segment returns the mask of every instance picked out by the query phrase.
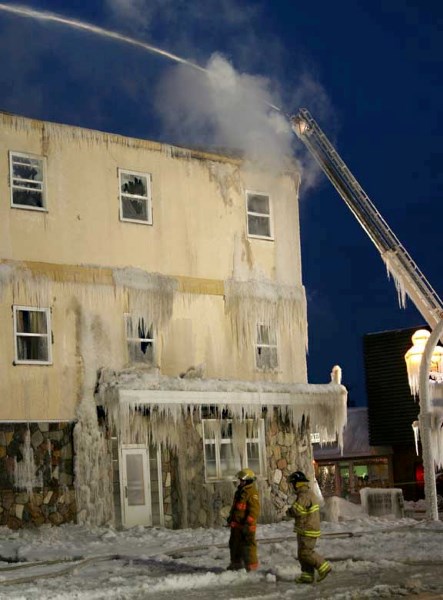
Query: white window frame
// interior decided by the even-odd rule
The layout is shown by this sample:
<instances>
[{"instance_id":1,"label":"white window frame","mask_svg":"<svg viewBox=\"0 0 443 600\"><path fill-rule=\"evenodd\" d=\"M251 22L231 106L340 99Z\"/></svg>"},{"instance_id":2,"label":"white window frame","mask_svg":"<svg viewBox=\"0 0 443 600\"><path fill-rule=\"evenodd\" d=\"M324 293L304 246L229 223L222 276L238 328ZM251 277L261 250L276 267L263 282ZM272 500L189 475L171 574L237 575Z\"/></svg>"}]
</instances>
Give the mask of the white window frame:
<instances>
[{"instance_id":1,"label":"white window frame","mask_svg":"<svg viewBox=\"0 0 443 600\"><path fill-rule=\"evenodd\" d=\"M46 159L45 157L33 154L14 151L9 151L9 170L10 192L10 204L11 208L16 208L43 212L47 212L47 201L46 178ZM41 161L42 165L42 181L27 180L14 176L13 169L14 157ZM41 193L42 201L42 207L14 203L14 190L36 191ZM19 183L21 180L28 183L39 184L34 190Z\"/></svg>"},{"instance_id":2,"label":"white window frame","mask_svg":"<svg viewBox=\"0 0 443 600\"><path fill-rule=\"evenodd\" d=\"M220 450L221 445L226 444L233 445L233 438L223 438L221 435L221 428L216 430L215 437L207 437L205 431L205 423L209 421L212 422L220 421L217 419L202 419L203 456L204 456L205 482L222 481L227 480L231 481L234 474L222 474ZM265 443L265 436L264 419L259 419L257 430L257 437L247 437L245 440L245 446L241 463L239 469L248 468L247 443L254 443L258 445L259 455L259 471L255 470L255 475L260 476L265 473L264 462L264 458L266 454ZM215 445L216 472L215 476L207 476L206 451L206 446ZM232 423L232 419L224 419L222 423L228 424Z\"/></svg>"},{"instance_id":3,"label":"white window frame","mask_svg":"<svg viewBox=\"0 0 443 600\"><path fill-rule=\"evenodd\" d=\"M265 240L272 241L274 240L273 219L273 211L272 200L270 194L262 192L250 190L246 190L246 205L247 227L247 231L248 237L252 238ZM269 220L269 235L258 235L250 232L249 227L249 220L250 216L258 217ZM249 196L262 196L268 198L268 206L269 210L268 214L263 213L259 213L249 210Z\"/></svg>"},{"instance_id":4,"label":"white window frame","mask_svg":"<svg viewBox=\"0 0 443 600\"><path fill-rule=\"evenodd\" d=\"M52 341L51 318L51 312L49 308L41 308L25 306L13 305L13 312L14 334L14 355L15 357L14 364L35 364L48 365L52 364ZM25 360L19 358L18 345L18 337L35 337L46 338L48 360ZM40 312L45 313L47 329L46 333L23 333L17 331L17 313L20 311L35 312Z\"/></svg>"},{"instance_id":5,"label":"white window frame","mask_svg":"<svg viewBox=\"0 0 443 600\"><path fill-rule=\"evenodd\" d=\"M136 223L146 225L152 225L153 222L152 217L152 195L151 190L152 178L150 173L133 171L131 170L118 168L119 193L120 213L120 221L125 222ZM146 197L139 195L126 193L122 192L122 174L132 175L145 178L146 180ZM123 216L123 199L124 197L137 199L146 203L146 211L147 219L134 219Z\"/></svg>"},{"instance_id":6,"label":"white window frame","mask_svg":"<svg viewBox=\"0 0 443 600\"><path fill-rule=\"evenodd\" d=\"M156 352L155 336L153 330L153 325L150 329L152 330L152 337L142 338L137 336L129 337L129 326L131 329L133 324L132 320L132 316L129 312L124 314L125 334L126 342L127 344L128 362L132 362L129 347L129 342L141 344L145 342L152 344L152 364L155 360ZM145 360L146 364L151 363L151 361Z\"/></svg>"},{"instance_id":7,"label":"white window frame","mask_svg":"<svg viewBox=\"0 0 443 600\"><path fill-rule=\"evenodd\" d=\"M255 353L255 365L257 370L264 371L277 371L279 367L280 363L279 351L278 336L276 329L269 325L262 323L258 323L256 330L256 338L254 347ZM276 349L277 364L274 366L258 365L259 349L264 349L263 348ZM268 330L268 338L270 341L274 339L276 343L267 343L260 342L259 337L260 327L266 327Z\"/></svg>"}]
</instances>

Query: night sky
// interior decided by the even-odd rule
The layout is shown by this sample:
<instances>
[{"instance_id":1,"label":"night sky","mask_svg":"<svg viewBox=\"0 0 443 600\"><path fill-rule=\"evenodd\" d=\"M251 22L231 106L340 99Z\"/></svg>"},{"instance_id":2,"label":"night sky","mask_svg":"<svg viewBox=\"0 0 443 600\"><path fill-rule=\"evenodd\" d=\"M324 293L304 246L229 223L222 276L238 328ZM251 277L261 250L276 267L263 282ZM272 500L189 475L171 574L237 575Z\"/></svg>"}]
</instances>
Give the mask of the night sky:
<instances>
[{"instance_id":1,"label":"night sky","mask_svg":"<svg viewBox=\"0 0 443 600\"><path fill-rule=\"evenodd\" d=\"M22 6L52 12L116 31L170 51L205 67L214 51L223 55L237 73L261 77L284 112L292 115L302 106L309 109L376 206L439 295L443 295L443 244L440 224L443 189L443 3L435 0L250 1L246 0L97 0L29 1ZM172 61L124 44L64 26L17 16L0 10L0 110L30 117L184 145L209 145L212 140L201 128L172 127L159 110L168 74L178 69ZM361 336L367 333L422 325L423 320L414 307L399 309L396 291L374 246L327 179L320 172L313 181L305 177L300 197L303 273L308 299L309 337L308 369L310 383L327 383L332 365L340 364L352 404L366 404ZM294 154L301 157L303 149L294 135Z\"/></svg>"}]
</instances>

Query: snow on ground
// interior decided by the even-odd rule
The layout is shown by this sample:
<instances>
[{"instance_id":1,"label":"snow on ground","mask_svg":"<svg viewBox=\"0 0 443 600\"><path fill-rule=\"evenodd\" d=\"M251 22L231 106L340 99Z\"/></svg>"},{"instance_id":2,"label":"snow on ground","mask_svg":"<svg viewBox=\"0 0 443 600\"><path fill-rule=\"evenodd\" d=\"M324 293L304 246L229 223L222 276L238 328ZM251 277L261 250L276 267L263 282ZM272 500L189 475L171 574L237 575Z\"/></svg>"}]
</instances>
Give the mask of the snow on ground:
<instances>
[{"instance_id":1,"label":"snow on ground","mask_svg":"<svg viewBox=\"0 0 443 600\"><path fill-rule=\"evenodd\" d=\"M319 599L352 600L363 598L443 598L443 523L412 519L372 518L358 514L353 510L344 521L322 523L323 535L316 547L331 561L334 570L323 582L309 586L296 585L293 581L300 571L296 558L296 540L290 521L258 526L260 569L254 573L225 571L229 560L228 543L229 529L172 530L137 527L123 532L110 528L92 528L81 525L47 526L32 530L12 531L5 528L0 529L0 599L41 600L154 599L159 600L205 598L233 600L238 598L271 600L281 598L288 599L306 597Z\"/></svg>"}]
</instances>

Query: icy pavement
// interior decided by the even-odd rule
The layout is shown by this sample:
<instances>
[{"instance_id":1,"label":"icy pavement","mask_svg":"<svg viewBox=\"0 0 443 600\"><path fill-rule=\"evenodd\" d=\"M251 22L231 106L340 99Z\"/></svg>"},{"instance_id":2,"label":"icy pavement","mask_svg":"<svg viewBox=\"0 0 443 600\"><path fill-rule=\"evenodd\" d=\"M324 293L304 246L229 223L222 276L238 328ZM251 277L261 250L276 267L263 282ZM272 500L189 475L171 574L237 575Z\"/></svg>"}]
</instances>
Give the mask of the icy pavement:
<instances>
[{"instance_id":1,"label":"icy pavement","mask_svg":"<svg viewBox=\"0 0 443 600\"><path fill-rule=\"evenodd\" d=\"M227 529L169 530L157 528L136 528L125 531L71 525L16 532L1 528L0 561L0 599L50 600L142 599L169 600L179 595L181 600L200 598L235 599L268 599L308 597L318 599L350 600L368 598L443 598L443 522L431 523L409 519L360 518L339 523L322 523L323 535L317 547L332 563L333 571L322 583L311 586L296 586L294 580L299 571L296 555L296 542L291 522L258 526L260 569L254 573L225 571L229 558Z\"/></svg>"}]
</instances>

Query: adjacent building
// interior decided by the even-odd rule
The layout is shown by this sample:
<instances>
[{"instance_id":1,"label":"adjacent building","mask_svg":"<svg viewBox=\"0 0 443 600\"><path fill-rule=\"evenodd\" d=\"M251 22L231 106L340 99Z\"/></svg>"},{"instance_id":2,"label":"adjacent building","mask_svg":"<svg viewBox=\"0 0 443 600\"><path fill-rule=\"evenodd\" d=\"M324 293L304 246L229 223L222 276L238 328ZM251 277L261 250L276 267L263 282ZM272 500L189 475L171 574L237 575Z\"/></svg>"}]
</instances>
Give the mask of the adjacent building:
<instances>
[{"instance_id":1,"label":"adjacent building","mask_svg":"<svg viewBox=\"0 0 443 600\"><path fill-rule=\"evenodd\" d=\"M232 498L234 473L243 465L256 470L262 497L262 521L278 520L287 501L286 475L295 468L312 471L311 428L340 440L346 419L346 391L337 375L328 384L308 384L306 364L307 324L305 291L302 283L298 205L299 174L296 167L275 174L241 159L0 113L0 523L15 528L33 524L73 521L121 526L146 525L186 527L222 525Z\"/></svg>"},{"instance_id":2,"label":"adjacent building","mask_svg":"<svg viewBox=\"0 0 443 600\"><path fill-rule=\"evenodd\" d=\"M325 444L320 444L320 439L315 437L315 432L311 434L313 443L314 452L316 477L324 497L338 496L357 503L361 501L360 490L364 488L393 488L392 448L386 441L384 445L370 445L369 437L368 409L364 407L348 408L347 423L344 432L342 449L336 442Z\"/></svg>"}]
</instances>

